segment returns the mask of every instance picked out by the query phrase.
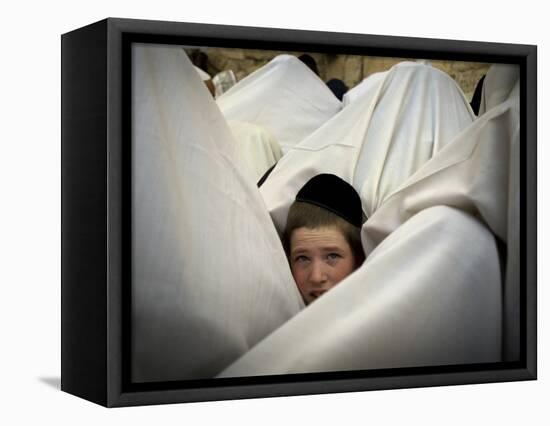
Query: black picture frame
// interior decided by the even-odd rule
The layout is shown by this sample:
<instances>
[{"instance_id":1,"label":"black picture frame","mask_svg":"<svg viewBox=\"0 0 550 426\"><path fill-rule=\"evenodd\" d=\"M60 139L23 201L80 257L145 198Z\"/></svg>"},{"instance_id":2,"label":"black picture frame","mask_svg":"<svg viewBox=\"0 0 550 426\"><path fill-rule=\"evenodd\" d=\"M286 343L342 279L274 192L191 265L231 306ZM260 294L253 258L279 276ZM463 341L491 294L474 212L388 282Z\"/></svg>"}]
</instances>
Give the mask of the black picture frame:
<instances>
[{"instance_id":1,"label":"black picture frame","mask_svg":"<svg viewBox=\"0 0 550 426\"><path fill-rule=\"evenodd\" d=\"M496 382L537 379L536 359L537 183L537 46L526 45L336 33L110 18L62 35L62 308L61 389L107 407L231 399ZM521 337L520 361L491 364L421 367L354 372L322 373L134 384L129 381L128 343L130 322L128 292L131 284L128 269L130 252L129 205L130 168L129 133L129 45L135 42L316 52L445 60L519 64L521 79L521 151L520 155L521 187L520 331Z\"/></svg>"}]
</instances>

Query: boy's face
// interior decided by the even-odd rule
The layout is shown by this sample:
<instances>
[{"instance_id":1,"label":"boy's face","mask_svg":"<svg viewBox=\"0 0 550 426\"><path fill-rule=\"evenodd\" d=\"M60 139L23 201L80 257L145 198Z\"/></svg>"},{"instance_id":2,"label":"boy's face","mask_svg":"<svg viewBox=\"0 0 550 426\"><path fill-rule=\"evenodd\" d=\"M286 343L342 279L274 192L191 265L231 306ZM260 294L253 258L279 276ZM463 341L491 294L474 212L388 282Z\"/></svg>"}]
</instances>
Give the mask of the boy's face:
<instances>
[{"instance_id":1,"label":"boy's face","mask_svg":"<svg viewBox=\"0 0 550 426\"><path fill-rule=\"evenodd\" d=\"M351 248L341 231L335 226L310 229L303 227L295 229L292 233L290 239L290 265L293 276L306 304L309 304L330 289L355 270L355 258Z\"/></svg>"}]
</instances>

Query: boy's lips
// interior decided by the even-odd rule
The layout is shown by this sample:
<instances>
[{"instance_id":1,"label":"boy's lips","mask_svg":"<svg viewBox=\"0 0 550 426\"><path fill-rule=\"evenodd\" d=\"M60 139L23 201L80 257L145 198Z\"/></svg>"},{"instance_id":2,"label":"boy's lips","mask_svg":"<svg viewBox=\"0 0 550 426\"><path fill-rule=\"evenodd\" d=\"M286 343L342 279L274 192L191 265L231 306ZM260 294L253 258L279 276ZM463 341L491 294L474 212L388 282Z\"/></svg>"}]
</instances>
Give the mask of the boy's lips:
<instances>
[{"instance_id":1,"label":"boy's lips","mask_svg":"<svg viewBox=\"0 0 550 426\"><path fill-rule=\"evenodd\" d=\"M326 288L325 290L318 290L310 292L310 296L314 299L316 299L322 295L327 292Z\"/></svg>"}]
</instances>

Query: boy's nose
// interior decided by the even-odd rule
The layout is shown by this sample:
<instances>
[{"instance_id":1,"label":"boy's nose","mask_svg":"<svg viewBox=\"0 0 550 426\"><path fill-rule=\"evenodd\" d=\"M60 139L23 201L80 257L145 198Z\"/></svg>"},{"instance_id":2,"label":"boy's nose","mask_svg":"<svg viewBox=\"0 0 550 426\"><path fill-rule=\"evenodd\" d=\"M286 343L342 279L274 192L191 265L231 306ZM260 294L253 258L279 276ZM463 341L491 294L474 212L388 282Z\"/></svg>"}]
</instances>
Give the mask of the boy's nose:
<instances>
[{"instance_id":1,"label":"boy's nose","mask_svg":"<svg viewBox=\"0 0 550 426\"><path fill-rule=\"evenodd\" d=\"M310 276L310 281L314 284L321 284L327 281L328 277L326 271L325 265L322 264L322 262L313 262L311 269Z\"/></svg>"}]
</instances>

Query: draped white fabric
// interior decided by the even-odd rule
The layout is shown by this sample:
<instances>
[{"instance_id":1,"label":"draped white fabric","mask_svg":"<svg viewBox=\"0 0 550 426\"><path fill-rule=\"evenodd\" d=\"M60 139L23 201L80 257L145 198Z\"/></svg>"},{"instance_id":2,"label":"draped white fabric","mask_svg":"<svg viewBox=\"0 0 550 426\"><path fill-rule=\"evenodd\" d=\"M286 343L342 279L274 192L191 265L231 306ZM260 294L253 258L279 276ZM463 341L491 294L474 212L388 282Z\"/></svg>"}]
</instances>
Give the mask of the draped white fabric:
<instances>
[{"instance_id":1,"label":"draped white fabric","mask_svg":"<svg viewBox=\"0 0 550 426\"><path fill-rule=\"evenodd\" d=\"M261 192L278 230L284 229L288 209L299 189L312 177L320 173L334 173L353 185L362 198L365 214L369 216L412 174L438 151L452 140L454 136L473 122L474 116L461 90L449 76L432 67L415 63L405 62L392 67L389 71L375 75L373 83L364 81L360 96L313 134L290 151L282 158L261 188Z\"/></svg>"},{"instance_id":2,"label":"draped white fabric","mask_svg":"<svg viewBox=\"0 0 550 426\"><path fill-rule=\"evenodd\" d=\"M512 162L517 162L518 158L510 158L510 146L519 143L519 99L515 97L491 110L457 136L453 142L443 149L413 175L377 210L364 227L363 241L366 252L370 251L402 224L423 209L439 205L453 206L480 218L502 241L507 241L509 232L508 220L509 174Z\"/></svg>"},{"instance_id":3,"label":"draped white fabric","mask_svg":"<svg viewBox=\"0 0 550 426\"><path fill-rule=\"evenodd\" d=\"M246 122L230 121L228 123L237 144L237 152L241 159L241 163L246 166L251 175L252 180L256 182L263 176L265 172L277 162L282 156L282 151L274 136L261 126Z\"/></svg>"},{"instance_id":4,"label":"draped white fabric","mask_svg":"<svg viewBox=\"0 0 550 426\"><path fill-rule=\"evenodd\" d=\"M451 78L430 66L402 63L371 80L346 107L300 141L282 157L259 192L243 163L243 155L223 115L181 49L137 44L133 49L133 106L132 372L134 381L150 381L347 370L490 362L501 361L503 337L510 337L505 356L514 358L515 340L508 327L503 332L502 317L511 322L517 319L515 292L503 286L495 236L513 246L509 253L516 257L519 231L517 150L519 141L518 99L515 95L475 120L465 97ZM359 191L368 219L361 232L367 259L360 268L305 310L295 285L276 231L284 228L288 208L300 187L317 173L334 173L351 183ZM280 87L308 85L310 69L291 59L282 58L284 73L276 79ZM243 105L262 92L260 81L265 72L269 88L278 72L277 60L241 86ZM302 101L281 95L291 110L274 110L276 118L300 123ZM508 260L505 285L518 272L513 260ZM310 109L303 111L305 123L311 123ZM241 105L234 92L234 105Z\"/></svg>"},{"instance_id":5,"label":"draped white fabric","mask_svg":"<svg viewBox=\"0 0 550 426\"><path fill-rule=\"evenodd\" d=\"M132 185L132 379L138 382L212 377L265 336L294 315L304 306L293 281L281 244L255 185L241 170L234 140L222 115L182 49L162 46L134 45L133 50L132 108L133 112Z\"/></svg>"},{"instance_id":6,"label":"draped white fabric","mask_svg":"<svg viewBox=\"0 0 550 426\"><path fill-rule=\"evenodd\" d=\"M273 134L284 153L308 136L338 112L342 107L341 103L332 93L325 83L297 58L290 55L279 55L267 64L246 77L217 99L217 103L226 119L230 121L242 121L260 125Z\"/></svg>"},{"instance_id":7,"label":"draped white fabric","mask_svg":"<svg viewBox=\"0 0 550 426\"><path fill-rule=\"evenodd\" d=\"M344 94L342 101L344 107L346 107L358 99L361 99L364 94L370 91L382 81L386 78L387 72L379 72L372 74L366 78L360 83L353 87Z\"/></svg>"},{"instance_id":8,"label":"draped white fabric","mask_svg":"<svg viewBox=\"0 0 550 426\"><path fill-rule=\"evenodd\" d=\"M484 97L491 100L483 105L492 107L463 132L457 136L456 140L438 154L415 174L380 207L365 226L363 232L363 244L367 253L406 221L422 210L433 206L444 205L456 207L479 218L506 244L506 268L504 272L504 321L503 354L505 360L514 361L519 359L520 292L519 288L520 224L519 160L520 156L519 87L519 66L499 65L490 67L483 88Z\"/></svg>"},{"instance_id":9,"label":"draped white fabric","mask_svg":"<svg viewBox=\"0 0 550 426\"><path fill-rule=\"evenodd\" d=\"M508 202L507 210L508 214L507 259L505 283L506 291L504 297L505 316L504 355L506 361L515 361L519 359L520 335L519 325L520 321L519 305L520 295L520 243L519 239L520 215L519 209L520 203L520 194L519 190L520 174L519 160L520 156L520 143L518 135L511 140L509 157ZM484 82L480 110L480 115L499 107L501 103L511 103L517 105L520 95L520 73L518 65L495 64L489 69Z\"/></svg>"},{"instance_id":10,"label":"draped white fabric","mask_svg":"<svg viewBox=\"0 0 550 426\"><path fill-rule=\"evenodd\" d=\"M515 65L501 64L494 64L489 69L487 73L483 84L480 105L479 116L508 99L519 94L519 66Z\"/></svg>"},{"instance_id":11,"label":"draped white fabric","mask_svg":"<svg viewBox=\"0 0 550 426\"><path fill-rule=\"evenodd\" d=\"M272 374L491 362L517 358L517 338L508 330L502 331L503 299L507 322L513 322L512 329L518 325L516 289L503 293L498 251L492 231L503 240L519 237L519 217L509 217L506 211L515 203L519 206L517 198L509 201L510 185L509 171L519 159L510 157L510 146L517 145L519 138L518 97L513 97L454 135L407 179L389 191L389 195L364 225L362 235L367 259L361 267L332 290L282 326L222 373L221 377ZM409 142L399 147L394 145L404 160L418 145ZM508 266L505 276L516 278L517 270ZM362 190L363 203L368 203L367 192ZM397 129L400 123L385 123ZM364 100L356 99L347 109ZM422 117L418 109L409 112ZM444 91L436 94L445 98ZM381 142L368 140L365 144ZM299 188L302 183L291 182ZM349 159L355 156L348 150ZM370 96L367 90L362 96Z\"/></svg>"},{"instance_id":12,"label":"draped white fabric","mask_svg":"<svg viewBox=\"0 0 550 426\"><path fill-rule=\"evenodd\" d=\"M466 213L447 207L439 206L424 210L412 218L394 232L370 254L362 267L278 329L221 374L220 377L406 367L489 362L500 360L501 340L501 297L500 274L494 238L484 226Z\"/></svg>"},{"instance_id":13,"label":"draped white fabric","mask_svg":"<svg viewBox=\"0 0 550 426\"><path fill-rule=\"evenodd\" d=\"M211 76L200 68L196 66L194 66L195 69L199 75L202 81L206 81L211 79Z\"/></svg>"}]
</instances>

